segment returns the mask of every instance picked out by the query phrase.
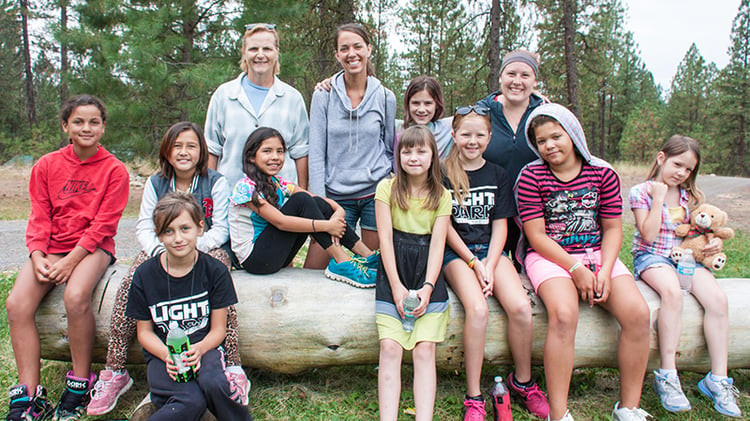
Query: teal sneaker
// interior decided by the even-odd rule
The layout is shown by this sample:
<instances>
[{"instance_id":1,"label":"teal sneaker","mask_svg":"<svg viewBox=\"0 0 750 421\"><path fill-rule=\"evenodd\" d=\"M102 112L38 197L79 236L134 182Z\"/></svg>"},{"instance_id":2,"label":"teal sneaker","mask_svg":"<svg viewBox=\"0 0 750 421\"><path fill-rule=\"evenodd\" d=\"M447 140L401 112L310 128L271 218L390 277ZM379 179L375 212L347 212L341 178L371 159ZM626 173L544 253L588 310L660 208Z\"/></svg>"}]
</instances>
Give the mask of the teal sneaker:
<instances>
[{"instance_id":1,"label":"teal sneaker","mask_svg":"<svg viewBox=\"0 0 750 421\"><path fill-rule=\"evenodd\" d=\"M359 260L354 258L337 264L334 259L330 259L328 266L325 271L325 276L330 279L346 283L359 288L371 288L375 287L375 276L370 277L370 270Z\"/></svg>"},{"instance_id":2,"label":"teal sneaker","mask_svg":"<svg viewBox=\"0 0 750 421\"><path fill-rule=\"evenodd\" d=\"M711 399L714 403L714 408L720 413L726 416L739 418L743 416L741 411L736 403L736 397L739 393L737 389L733 384L733 379L729 377L723 379L719 381L714 380L711 371L703 379L698 382L698 388L700 392Z\"/></svg>"},{"instance_id":3,"label":"teal sneaker","mask_svg":"<svg viewBox=\"0 0 750 421\"><path fill-rule=\"evenodd\" d=\"M373 270L377 270L379 265L380 257L380 250L376 250L369 256L365 257L355 254L354 258L360 260L368 269Z\"/></svg>"}]
</instances>

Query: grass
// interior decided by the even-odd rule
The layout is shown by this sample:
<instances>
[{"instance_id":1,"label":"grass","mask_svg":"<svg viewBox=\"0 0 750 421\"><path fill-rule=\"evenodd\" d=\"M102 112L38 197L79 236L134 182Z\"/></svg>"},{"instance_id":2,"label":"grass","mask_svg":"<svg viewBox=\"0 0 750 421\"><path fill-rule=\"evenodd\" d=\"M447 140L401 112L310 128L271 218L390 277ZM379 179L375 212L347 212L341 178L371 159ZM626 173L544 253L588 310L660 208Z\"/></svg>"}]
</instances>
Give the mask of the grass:
<instances>
[{"instance_id":1,"label":"grass","mask_svg":"<svg viewBox=\"0 0 750 421\"><path fill-rule=\"evenodd\" d=\"M377 365L313 369L297 375L284 375L253 369L247 370L252 383L250 411L256 420L376 420L378 416L377 383ZM570 389L569 406L577 420L608 420L619 390L617 369L575 369ZM720 418L713 409L710 401L699 393L696 386L702 375L698 373L682 372L681 377L685 391L693 406L690 413L672 414L662 408L650 385L653 381L653 374L648 373L645 380L641 406L659 420L707 420ZM435 411L435 420L462 419L462 396L465 392L465 373L455 371L439 371ZM737 237L726 244L729 264L718 276L750 278L750 235L738 231ZM120 399L117 409L105 417L83 417L84 420L111 420L127 418L147 392L145 369L139 364L128 368L135 381L134 387ZM17 382L15 362L8 332L7 315L3 310L0 315L0 389L6 390ZM41 378L54 400L59 398L69 363L44 360L42 366ZM414 406L412 388L412 366L405 365L402 371L401 420L410 420L414 417L406 412ZM741 393L738 402L744 413L750 413L750 369L737 369L729 371ZM0 273L0 298L4 302L15 279L15 272ZM482 384L489 387L495 374L506 375L512 367L484 367ZM633 228L626 225L621 258L632 270L632 262L629 251ZM514 419L522 421L535 419L514 404ZM543 384L544 374L541 367L534 367L534 377ZM103 366L96 363L92 369L98 372ZM7 406L7 400L1 400L0 405ZM301 263L301 253L295 263Z\"/></svg>"}]
</instances>

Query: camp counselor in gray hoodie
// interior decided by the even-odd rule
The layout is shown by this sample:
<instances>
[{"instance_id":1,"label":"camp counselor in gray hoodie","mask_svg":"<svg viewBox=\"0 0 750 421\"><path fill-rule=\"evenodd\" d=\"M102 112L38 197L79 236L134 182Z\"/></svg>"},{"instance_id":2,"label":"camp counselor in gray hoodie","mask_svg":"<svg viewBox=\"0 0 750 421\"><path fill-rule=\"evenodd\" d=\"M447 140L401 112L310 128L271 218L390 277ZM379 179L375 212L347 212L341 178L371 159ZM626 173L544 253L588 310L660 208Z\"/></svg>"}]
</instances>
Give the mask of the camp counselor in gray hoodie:
<instances>
[{"instance_id":1,"label":"camp counselor in gray hoodie","mask_svg":"<svg viewBox=\"0 0 750 421\"><path fill-rule=\"evenodd\" d=\"M354 109L347 93L344 78L344 70L333 76L331 91L318 90L313 94L310 110L309 154L309 173L310 189L313 193L331 198L337 201L371 198L374 194L377 183L389 175L393 158L396 102L394 94L382 85L378 79L373 76L368 76L365 94L360 104ZM376 227L364 227L371 230Z\"/></svg>"}]
</instances>

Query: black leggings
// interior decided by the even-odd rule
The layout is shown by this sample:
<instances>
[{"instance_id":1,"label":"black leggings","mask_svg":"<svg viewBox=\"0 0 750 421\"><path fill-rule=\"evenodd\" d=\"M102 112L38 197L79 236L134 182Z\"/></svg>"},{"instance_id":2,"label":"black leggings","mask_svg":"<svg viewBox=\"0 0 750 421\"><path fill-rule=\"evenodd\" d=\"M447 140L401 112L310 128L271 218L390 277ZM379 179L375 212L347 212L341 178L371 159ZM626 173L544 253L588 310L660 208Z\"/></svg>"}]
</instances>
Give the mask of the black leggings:
<instances>
[{"instance_id":1,"label":"black leggings","mask_svg":"<svg viewBox=\"0 0 750 421\"><path fill-rule=\"evenodd\" d=\"M269 223L256 240L250 256L242 263L242 267L249 273L258 274L271 274L290 264L298 251L310 235L326 250L333 244L329 233L321 231L315 233L305 232L291 232L283 231ZM279 210L285 215L320 220L328 220L333 214L333 209L324 199L312 196L305 192L300 192L292 195ZM345 232L339 243L351 250L359 240L357 234L347 225Z\"/></svg>"}]
</instances>

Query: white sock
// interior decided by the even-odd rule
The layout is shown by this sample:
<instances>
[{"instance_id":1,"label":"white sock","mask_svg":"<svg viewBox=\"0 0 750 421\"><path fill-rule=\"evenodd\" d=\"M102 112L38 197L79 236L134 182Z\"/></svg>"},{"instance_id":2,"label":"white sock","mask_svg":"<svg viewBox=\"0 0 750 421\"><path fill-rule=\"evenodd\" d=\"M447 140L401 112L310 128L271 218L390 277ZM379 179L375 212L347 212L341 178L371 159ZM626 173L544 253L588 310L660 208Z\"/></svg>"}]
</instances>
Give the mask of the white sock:
<instances>
[{"instance_id":1,"label":"white sock","mask_svg":"<svg viewBox=\"0 0 750 421\"><path fill-rule=\"evenodd\" d=\"M727 378L729 377L727 376L722 376L714 375L711 371L709 374L709 379L713 382L718 383Z\"/></svg>"},{"instance_id":2,"label":"white sock","mask_svg":"<svg viewBox=\"0 0 750 421\"><path fill-rule=\"evenodd\" d=\"M675 369L664 369L660 368L659 367L658 372L661 376L665 376L670 377L672 376L677 377L677 370Z\"/></svg>"}]
</instances>

